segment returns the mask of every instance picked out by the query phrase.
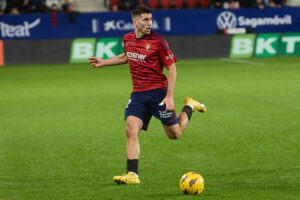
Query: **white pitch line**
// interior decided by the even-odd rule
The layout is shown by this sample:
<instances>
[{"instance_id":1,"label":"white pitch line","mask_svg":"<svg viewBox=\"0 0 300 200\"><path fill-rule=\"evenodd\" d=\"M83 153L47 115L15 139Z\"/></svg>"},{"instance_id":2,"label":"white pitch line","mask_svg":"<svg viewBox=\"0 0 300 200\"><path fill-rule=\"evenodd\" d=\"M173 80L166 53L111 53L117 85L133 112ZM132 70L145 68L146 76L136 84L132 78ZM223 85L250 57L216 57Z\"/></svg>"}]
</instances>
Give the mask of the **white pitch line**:
<instances>
[{"instance_id":1,"label":"white pitch line","mask_svg":"<svg viewBox=\"0 0 300 200\"><path fill-rule=\"evenodd\" d=\"M264 63L255 62L243 60L235 59L221 58L219 59L225 61L230 62L241 63L245 64L256 65L264 65Z\"/></svg>"}]
</instances>

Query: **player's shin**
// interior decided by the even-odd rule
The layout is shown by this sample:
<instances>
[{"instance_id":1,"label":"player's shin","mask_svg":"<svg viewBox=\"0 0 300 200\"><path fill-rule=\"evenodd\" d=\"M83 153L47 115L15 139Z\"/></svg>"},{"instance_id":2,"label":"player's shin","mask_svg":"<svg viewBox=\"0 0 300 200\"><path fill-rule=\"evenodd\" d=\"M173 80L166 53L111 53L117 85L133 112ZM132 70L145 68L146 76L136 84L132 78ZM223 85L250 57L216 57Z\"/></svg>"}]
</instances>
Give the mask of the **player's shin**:
<instances>
[{"instance_id":1,"label":"player's shin","mask_svg":"<svg viewBox=\"0 0 300 200\"><path fill-rule=\"evenodd\" d=\"M138 159L127 159L127 173L130 172L135 172L133 173L138 174Z\"/></svg>"},{"instance_id":2,"label":"player's shin","mask_svg":"<svg viewBox=\"0 0 300 200\"><path fill-rule=\"evenodd\" d=\"M184 106L181 112L185 112L187 115L189 122L191 118L193 113L193 108L189 107L191 106L185 105L187 106Z\"/></svg>"}]
</instances>

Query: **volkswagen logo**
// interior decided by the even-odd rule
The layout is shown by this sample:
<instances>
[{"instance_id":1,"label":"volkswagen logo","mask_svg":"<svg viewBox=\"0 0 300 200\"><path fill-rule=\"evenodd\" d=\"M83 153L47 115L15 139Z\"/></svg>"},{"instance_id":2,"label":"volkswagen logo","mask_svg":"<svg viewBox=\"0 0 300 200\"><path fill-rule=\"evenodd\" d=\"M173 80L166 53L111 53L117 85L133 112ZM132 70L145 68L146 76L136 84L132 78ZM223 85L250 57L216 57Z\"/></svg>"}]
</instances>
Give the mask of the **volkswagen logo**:
<instances>
[{"instance_id":1,"label":"volkswagen logo","mask_svg":"<svg viewBox=\"0 0 300 200\"><path fill-rule=\"evenodd\" d=\"M217 19L217 25L219 29L223 29L234 28L237 26L237 19L234 13L227 11L223 11L225 12L221 12L218 16Z\"/></svg>"}]
</instances>

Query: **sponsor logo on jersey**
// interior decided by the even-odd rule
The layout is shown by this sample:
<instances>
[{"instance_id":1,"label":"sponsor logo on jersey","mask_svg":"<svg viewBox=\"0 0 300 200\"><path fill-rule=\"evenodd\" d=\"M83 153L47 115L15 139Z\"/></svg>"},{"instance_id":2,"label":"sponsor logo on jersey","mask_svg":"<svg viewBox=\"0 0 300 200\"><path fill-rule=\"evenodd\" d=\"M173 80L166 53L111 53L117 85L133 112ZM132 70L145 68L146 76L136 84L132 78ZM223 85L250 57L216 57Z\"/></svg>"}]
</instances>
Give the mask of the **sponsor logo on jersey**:
<instances>
[{"instance_id":1,"label":"sponsor logo on jersey","mask_svg":"<svg viewBox=\"0 0 300 200\"><path fill-rule=\"evenodd\" d=\"M127 52L126 54L128 59L136 61L145 63L146 62L145 59L147 55L137 53L131 52Z\"/></svg>"}]
</instances>

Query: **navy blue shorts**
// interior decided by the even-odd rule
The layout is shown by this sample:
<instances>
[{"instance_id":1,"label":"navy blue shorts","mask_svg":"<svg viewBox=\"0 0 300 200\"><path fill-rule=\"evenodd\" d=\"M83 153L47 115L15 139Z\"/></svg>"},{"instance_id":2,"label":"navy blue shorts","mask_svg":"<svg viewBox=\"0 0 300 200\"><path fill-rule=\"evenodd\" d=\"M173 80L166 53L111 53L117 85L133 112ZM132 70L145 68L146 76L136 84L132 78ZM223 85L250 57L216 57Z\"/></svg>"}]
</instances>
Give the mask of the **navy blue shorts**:
<instances>
[{"instance_id":1,"label":"navy blue shorts","mask_svg":"<svg viewBox=\"0 0 300 200\"><path fill-rule=\"evenodd\" d=\"M161 106L159 105L165 97L167 88L158 88L160 89L156 89L148 91L140 92L136 92L132 93L125 110L125 121L127 117L131 115L139 118L143 121L143 125L142 129L147 130L149 122L150 122L152 115L161 121L162 124L165 125L170 126L178 123L178 120L176 115L175 110L167 112L166 113L166 108L165 104Z\"/></svg>"}]
</instances>

